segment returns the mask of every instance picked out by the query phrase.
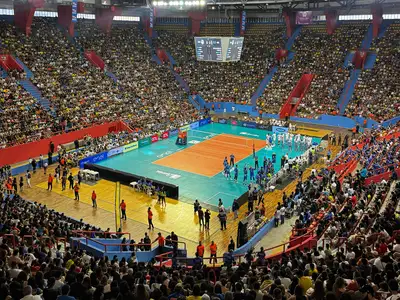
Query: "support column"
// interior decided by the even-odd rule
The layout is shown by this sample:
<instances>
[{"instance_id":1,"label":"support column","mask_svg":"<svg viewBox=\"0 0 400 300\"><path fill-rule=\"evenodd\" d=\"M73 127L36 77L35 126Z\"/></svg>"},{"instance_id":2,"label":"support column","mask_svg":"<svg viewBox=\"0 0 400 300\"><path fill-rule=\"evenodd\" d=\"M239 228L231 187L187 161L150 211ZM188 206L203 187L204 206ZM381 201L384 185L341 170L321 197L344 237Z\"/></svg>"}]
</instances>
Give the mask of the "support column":
<instances>
[{"instance_id":1,"label":"support column","mask_svg":"<svg viewBox=\"0 0 400 300\"><path fill-rule=\"evenodd\" d=\"M377 3L373 4L372 3L371 10L373 17L373 22L372 20L373 28L373 37L375 38L378 36L381 24L382 24L383 19L382 14L383 16L383 9L381 4Z\"/></svg>"},{"instance_id":2,"label":"support column","mask_svg":"<svg viewBox=\"0 0 400 300\"><path fill-rule=\"evenodd\" d=\"M295 25L296 17L295 12L292 11L288 9L286 9L283 11L283 15L285 19L287 36L289 38L291 37L295 29Z\"/></svg>"},{"instance_id":3,"label":"support column","mask_svg":"<svg viewBox=\"0 0 400 300\"><path fill-rule=\"evenodd\" d=\"M44 0L34 0L28 3L14 3L14 20L16 27L20 28L25 34L25 35L29 36L31 33L31 26L34 14L37 8L43 7L44 3Z\"/></svg>"},{"instance_id":4,"label":"support column","mask_svg":"<svg viewBox=\"0 0 400 300\"><path fill-rule=\"evenodd\" d=\"M95 13L96 17L95 22L100 28L103 32L108 33L110 33L111 29L112 23L114 16L118 16L121 15L121 10L113 6L112 6L108 8L97 8Z\"/></svg>"},{"instance_id":5,"label":"support column","mask_svg":"<svg viewBox=\"0 0 400 300\"><path fill-rule=\"evenodd\" d=\"M332 35L337 27L338 15L337 11L333 9L327 9L324 13L326 17L326 19L327 31L328 35Z\"/></svg>"},{"instance_id":6,"label":"support column","mask_svg":"<svg viewBox=\"0 0 400 300\"><path fill-rule=\"evenodd\" d=\"M150 8L149 13L148 29L147 31L149 38L152 38L153 36L153 31L155 20L155 8Z\"/></svg>"}]
</instances>

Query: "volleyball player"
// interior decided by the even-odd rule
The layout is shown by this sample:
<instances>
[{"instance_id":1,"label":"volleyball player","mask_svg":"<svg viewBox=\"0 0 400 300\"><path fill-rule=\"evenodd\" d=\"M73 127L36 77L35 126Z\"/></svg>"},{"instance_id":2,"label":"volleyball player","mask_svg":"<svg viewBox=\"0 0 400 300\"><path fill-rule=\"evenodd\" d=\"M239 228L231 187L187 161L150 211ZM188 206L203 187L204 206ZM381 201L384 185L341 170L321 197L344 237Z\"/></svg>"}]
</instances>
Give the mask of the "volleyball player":
<instances>
[{"instance_id":1,"label":"volleyball player","mask_svg":"<svg viewBox=\"0 0 400 300\"><path fill-rule=\"evenodd\" d=\"M245 164L243 171L244 172L243 183L246 184L247 180L247 167Z\"/></svg>"},{"instance_id":2,"label":"volleyball player","mask_svg":"<svg viewBox=\"0 0 400 300\"><path fill-rule=\"evenodd\" d=\"M238 179L238 175L239 171L238 166L237 164L234 169L234 179L237 184Z\"/></svg>"}]
</instances>

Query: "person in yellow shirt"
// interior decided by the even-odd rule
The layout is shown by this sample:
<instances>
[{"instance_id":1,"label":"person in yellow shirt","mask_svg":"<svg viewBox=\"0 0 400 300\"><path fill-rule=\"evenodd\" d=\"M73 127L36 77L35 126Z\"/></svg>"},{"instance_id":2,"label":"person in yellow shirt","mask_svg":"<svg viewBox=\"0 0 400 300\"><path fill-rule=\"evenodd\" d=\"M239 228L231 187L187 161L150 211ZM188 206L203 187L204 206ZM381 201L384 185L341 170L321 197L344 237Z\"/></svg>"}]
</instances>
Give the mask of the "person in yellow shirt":
<instances>
[{"instance_id":1,"label":"person in yellow shirt","mask_svg":"<svg viewBox=\"0 0 400 300\"><path fill-rule=\"evenodd\" d=\"M202 298L201 294L201 290L200 285L196 284L195 286L194 284L193 291L193 295L188 296L186 299L189 300L201 300Z\"/></svg>"},{"instance_id":2,"label":"person in yellow shirt","mask_svg":"<svg viewBox=\"0 0 400 300\"><path fill-rule=\"evenodd\" d=\"M311 278L309 275L309 270L305 270L303 273L303 275L299 280L299 286L301 286L303 290L303 295L305 295L308 289L312 287L313 285Z\"/></svg>"},{"instance_id":3,"label":"person in yellow shirt","mask_svg":"<svg viewBox=\"0 0 400 300\"><path fill-rule=\"evenodd\" d=\"M316 269L314 264L312 263L311 262L309 272L309 276L312 276L313 273L318 273L318 270Z\"/></svg>"}]
</instances>

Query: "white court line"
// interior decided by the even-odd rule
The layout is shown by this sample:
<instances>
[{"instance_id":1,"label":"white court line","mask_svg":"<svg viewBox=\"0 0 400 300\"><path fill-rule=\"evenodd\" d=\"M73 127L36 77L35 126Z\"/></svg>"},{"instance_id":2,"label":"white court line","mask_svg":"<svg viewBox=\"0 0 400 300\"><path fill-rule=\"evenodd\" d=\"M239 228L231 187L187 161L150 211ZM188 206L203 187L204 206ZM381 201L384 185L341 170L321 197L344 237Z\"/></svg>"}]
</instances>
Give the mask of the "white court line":
<instances>
[{"instance_id":1,"label":"white court line","mask_svg":"<svg viewBox=\"0 0 400 300\"><path fill-rule=\"evenodd\" d=\"M190 130L189 129L189 133L190 131L194 132L206 133L207 134L220 135L220 132L219 134L217 133L210 132L198 130L192 129Z\"/></svg>"}]
</instances>

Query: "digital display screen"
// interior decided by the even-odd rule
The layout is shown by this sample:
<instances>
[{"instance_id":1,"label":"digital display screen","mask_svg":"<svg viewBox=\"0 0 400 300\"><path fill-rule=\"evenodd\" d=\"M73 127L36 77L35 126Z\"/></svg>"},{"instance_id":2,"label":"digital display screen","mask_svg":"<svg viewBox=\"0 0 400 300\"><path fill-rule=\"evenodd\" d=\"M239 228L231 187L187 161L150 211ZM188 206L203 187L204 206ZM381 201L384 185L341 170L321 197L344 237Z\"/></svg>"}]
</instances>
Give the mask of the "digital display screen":
<instances>
[{"instance_id":1,"label":"digital display screen","mask_svg":"<svg viewBox=\"0 0 400 300\"><path fill-rule=\"evenodd\" d=\"M243 43L243 38L229 38L229 41L226 54L226 61L239 61L242 53Z\"/></svg>"},{"instance_id":2,"label":"digital display screen","mask_svg":"<svg viewBox=\"0 0 400 300\"><path fill-rule=\"evenodd\" d=\"M211 61L222 62L223 60L222 47L222 43L221 38L198 37L195 37L195 42L196 54L197 60L202 61Z\"/></svg>"}]
</instances>

